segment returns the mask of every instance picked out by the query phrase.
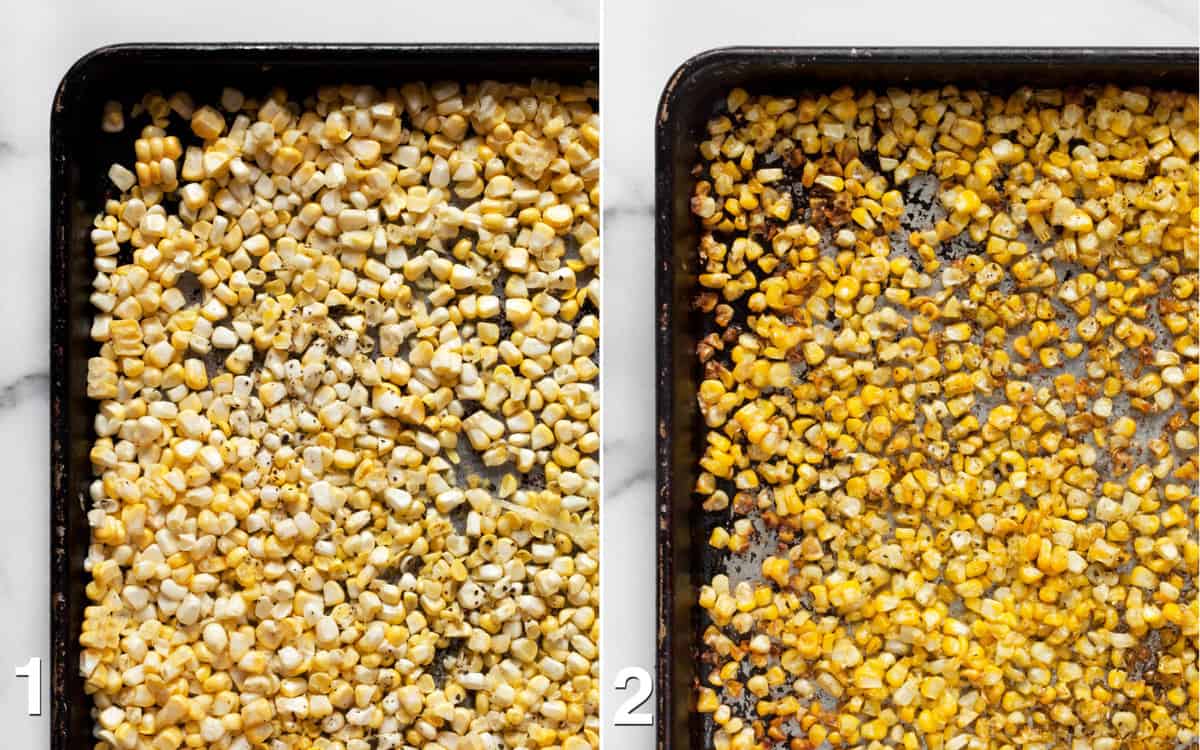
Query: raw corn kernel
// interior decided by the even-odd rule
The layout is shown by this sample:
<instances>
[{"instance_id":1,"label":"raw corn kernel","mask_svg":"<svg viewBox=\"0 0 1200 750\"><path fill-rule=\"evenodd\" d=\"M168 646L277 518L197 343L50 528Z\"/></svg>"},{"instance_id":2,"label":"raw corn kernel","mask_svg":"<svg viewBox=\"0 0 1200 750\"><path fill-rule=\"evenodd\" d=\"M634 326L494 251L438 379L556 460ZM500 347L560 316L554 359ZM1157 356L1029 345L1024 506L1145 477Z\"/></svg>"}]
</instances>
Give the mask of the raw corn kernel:
<instances>
[{"instance_id":1,"label":"raw corn kernel","mask_svg":"<svg viewBox=\"0 0 1200 750\"><path fill-rule=\"evenodd\" d=\"M119 193L94 220L94 356L88 363L88 392L96 403L87 590L80 668L95 705L95 747L102 750L457 748L594 748L598 746L599 280L599 121L596 85L411 83L384 90L352 85L322 88L300 101L277 89L258 99L227 88L216 103L196 107L187 95L147 96L131 113L151 117L133 144L137 164L108 172ZM104 128L119 131L124 114L107 109Z\"/></svg>"},{"instance_id":2,"label":"raw corn kernel","mask_svg":"<svg viewBox=\"0 0 1200 750\"><path fill-rule=\"evenodd\" d=\"M730 568L700 588L698 603L707 616L697 708L712 719L711 746L719 748L1157 748L1197 742L1197 597L1198 361L1198 107L1196 95L1097 85L1070 91L1021 89L1002 95L948 86L939 90L838 91L781 98L735 90L706 130L691 206L700 228L697 307L710 331L697 350L703 374L696 401L706 427L697 502L715 518L708 545Z\"/></svg>"}]
</instances>

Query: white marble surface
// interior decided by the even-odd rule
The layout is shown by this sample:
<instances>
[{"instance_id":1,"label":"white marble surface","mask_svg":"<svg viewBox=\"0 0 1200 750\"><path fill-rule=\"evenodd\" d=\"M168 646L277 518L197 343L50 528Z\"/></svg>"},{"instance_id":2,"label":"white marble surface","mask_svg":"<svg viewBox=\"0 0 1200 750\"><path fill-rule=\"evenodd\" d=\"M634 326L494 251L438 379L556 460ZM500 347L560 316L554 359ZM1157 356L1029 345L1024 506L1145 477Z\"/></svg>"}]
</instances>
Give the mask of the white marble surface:
<instances>
[{"instance_id":1,"label":"white marble surface","mask_svg":"<svg viewBox=\"0 0 1200 750\"><path fill-rule=\"evenodd\" d=\"M605 204L604 377L605 513L603 543L603 667L609 687L619 668L631 664L653 668L655 620L654 607L654 412L653 121L659 95L670 74L687 58L709 48L732 45L856 46L923 45L1197 45L1197 7L1193 0L1019 0L978 4L978 10L963 2L871 2L867 0L811 0L784 2L737 2L706 0L607 0L604 15L602 75L605 146L604 199ZM654 747L651 727L622 727L607 732L604 745L610 750L641 750ZM604 710L607 717L624 695L608 688Z\"/></svg>"},{"instance_id":2,"label":"white marble surface","mask_svg":"<svg viewBox=\"0 0 1200 750\"><path fill-rule=\"evenodd\" d=\"M246 2L242 0L211 0L205 4L127 0L30 0L4 3L7 31L0 49L0 176L0 205L6 206L5 239L0 244L0 464L5 493L0 505L0 717L5 727L0 747L21 750L48 748L48 716L26 717L26 680L14 678L14 668L34 656L49 657L49 489L48 480L49 224L49 117L53 92L72 62L94 48L118 42L212 41L407 42L598 42L600 5L593 0L534 0L520 3L520 13L495 0L456 0L452 2ZM43 665L43 688L48 694L48 665Z\"/></svg>"}]
</instances>

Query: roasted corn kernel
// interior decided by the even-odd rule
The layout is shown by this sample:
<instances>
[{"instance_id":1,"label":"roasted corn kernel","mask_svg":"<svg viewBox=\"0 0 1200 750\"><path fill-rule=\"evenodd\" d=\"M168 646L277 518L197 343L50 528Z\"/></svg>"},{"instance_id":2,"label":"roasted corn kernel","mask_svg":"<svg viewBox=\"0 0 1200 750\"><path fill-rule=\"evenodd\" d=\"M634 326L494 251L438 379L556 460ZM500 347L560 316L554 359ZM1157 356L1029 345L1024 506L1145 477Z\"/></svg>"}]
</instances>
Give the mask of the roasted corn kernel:
<instances>
[{"instance_id":1,"label":"roasted corn kernel","mask_svg":"<svg viewBox=\"0 0 1200 750\"><path fill-rule=\"evenodd\" d=\"M599 137L596 87L533 84L408 84L385 91L356 86L324 87L301 103L276 90L257 100L226 88L218 106L193 107L189 96L147 96L132 112L152 118L135 143L136 169L114 165L109 175L120 193L94 221L94 356L88 363L88 394L98 402L92 451L88 606L80 636L82 675L95 700L97 749L384 748L596 747L598 743L598 390ZM191 124L185 150L172 117ZM120 108L106 113L105 129L116 130Z\"/></svg>"},{"instance_id":2,"label":"roasted corn kernel","mask_svg":"<svg viewBox=\"0 0 1200 750\"><path fill-rule=\"evenodd\" d=\"M837 91L783 98L732 91L701 145L692 209L701 227L698 307L713 329L698 351L704 372L696 400L708 430L696 491L706 511L728 519L708 537L739 576L718 575L699 591L709 622L698 708L714 720L713 747L923 747L1152 748L1197 740L1197 484L1198 368L1196 278L1198 261L1197 96L1099 85L1072 91L1020 89L1006 96L948 86L938 90ZM746 577L749 558L761 575Z\"/></svg>"}]
</instances>

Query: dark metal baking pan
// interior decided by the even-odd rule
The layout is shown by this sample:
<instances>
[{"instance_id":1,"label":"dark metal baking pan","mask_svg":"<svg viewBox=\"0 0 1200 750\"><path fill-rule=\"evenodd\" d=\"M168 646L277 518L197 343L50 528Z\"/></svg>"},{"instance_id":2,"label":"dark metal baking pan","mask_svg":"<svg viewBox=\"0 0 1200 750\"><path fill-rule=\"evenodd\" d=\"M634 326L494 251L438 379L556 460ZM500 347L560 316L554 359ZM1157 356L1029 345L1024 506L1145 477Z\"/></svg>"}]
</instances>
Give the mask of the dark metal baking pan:
<instances>
[{"instance_id":1,"label":"dark metal baking pan","mask_svg":"<svg viewBox=\"0 0 1200 750\"><path fill-rule=\"evenodd\" d=\"M278 85L294 96L305 96L321 84L354 83L390 87L411 81L484 80L522 81L536 78L573 83L599 80L599 54L597 45L373 45L189 44L185 45L124 45L101 48L83 57L65 75L54 98L51 119L51 468L51 748L69 750L93 746L91 704L79 672L78 638L87 601L84 562L88 546L87 487L92 475L88 454L95 403L86 398L86 361L96 350L88 336L92 311L88 300L93 272L89 234L93 218L115 192L106 175L112 162L130 163L139 121L128 123L124 133L102 133L101 116L106 100L118 100L128 109L148 91L188 91L198 103L218 101L223 86L237 87L250 95L261 95Z\"/></svg>"},{"instance_id":2,"label":"dark metal baking pan","mask_svg":"<svg viewBox=\"0 0 1200 750\"><path fill-rule=\"evenodd\" d=\"M705 52L686 61L667 81L656 115L656 184L657 400L658 604L657 673L659 750L712 747L706 717L694 712L694 693L701 680L699 655L704 624L697 602L699 586L721 570L722 556L707 545L708 534L720 520L716 514L703 514L693 499L697 458L702 454L704 424L694 400L701 373L694 351L704 332L702 316L690 306L697 288L695 255L700 233L688 206L693 184L692 169L699 161L698 147L709 119L724 108L724 96L737 85L753 93L769 93L832 90L840 86L869 87L958 85L1002 92L1025 86L1048 88L1107 83L1196 91L1198 62L1197 48L825 48L729 48Z\"/></svg>"}]
</instances>

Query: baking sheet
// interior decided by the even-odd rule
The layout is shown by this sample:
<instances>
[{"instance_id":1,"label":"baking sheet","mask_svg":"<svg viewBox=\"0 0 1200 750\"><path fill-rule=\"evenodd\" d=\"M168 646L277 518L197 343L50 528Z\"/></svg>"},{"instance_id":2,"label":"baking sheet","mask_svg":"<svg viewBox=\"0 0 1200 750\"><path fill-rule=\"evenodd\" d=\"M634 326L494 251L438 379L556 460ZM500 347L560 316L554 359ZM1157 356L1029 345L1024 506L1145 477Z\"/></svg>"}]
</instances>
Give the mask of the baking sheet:
<instances>
[{"instance_id":1,"label":"baking sheet","mask_svg":"<svg viewBox=\"0 0 1200 750\"><path fill-rule=\"evenodd\" d=\"M282 85L292 96L304 96L324 84L358 83L389 87L412 81L549 79L571 84L599 80L599 53L597 45L308 45L286 44L186 44L182 45L122 45L102 48L80 59L64 77L55 96L51 116L51 322L51 733L52 750L73 750L93 746L91 704L79 672L79 634L86 605L84 560L89 542L87 485L93 479L88 454L97 403L86 397L86 361L96 350L88 335L93 311L88 299L94 272L89 234L94 216L102 210L105 198L117 194L106 175L112 162L129 163L139 120L127 118L125 132L110 134L100 130L101 115L106 100L120 100L126 112L148 92L186 91L198 102L216 102L223 87L233 86L253 96Z\"/></svg>"},{"instance_id":2,"label":"baking sheet","mask_svg":"<svg viewBox=\"0 0 1200 750\"><path fill-rule=\"evenodd\" d=\"M700 161L698 143L706 137L705 124L720 109L729 90L739 86L755 94L831 90L846 84L858 89L894 86L935 88L949 84L1004 93L1021 86L1059 88L1099 82L1196 91L1198 57L1196 48L823 48L728 48L703 53L685 62L667 82L656 116L656 239L657 413L658 593L657 682L658 746L660 750L711 747L711 719L694 711L695 691L702 677L702 634L707 622L697 602L699 588L717 574L747 569L743 560L730 571L726 555L707 546L710 530L726 520L719 514L702 512L691 491L697 477L697 461L703 452L704 426L695 398L702 371L694 347L707 332L702 315L690 304L698 290L695 269L700 225L688 208L694 182L691 171Z\"/></svg>"}]
</instances>

